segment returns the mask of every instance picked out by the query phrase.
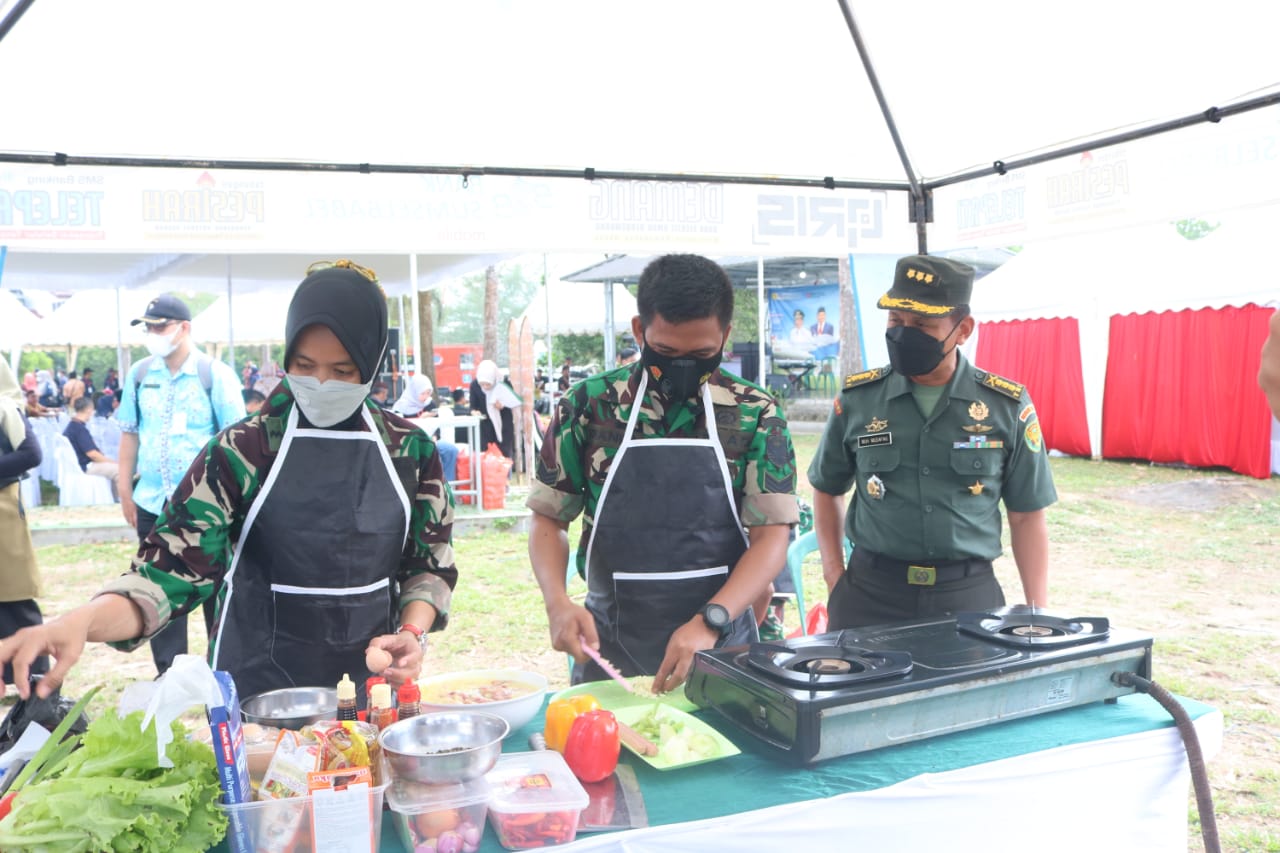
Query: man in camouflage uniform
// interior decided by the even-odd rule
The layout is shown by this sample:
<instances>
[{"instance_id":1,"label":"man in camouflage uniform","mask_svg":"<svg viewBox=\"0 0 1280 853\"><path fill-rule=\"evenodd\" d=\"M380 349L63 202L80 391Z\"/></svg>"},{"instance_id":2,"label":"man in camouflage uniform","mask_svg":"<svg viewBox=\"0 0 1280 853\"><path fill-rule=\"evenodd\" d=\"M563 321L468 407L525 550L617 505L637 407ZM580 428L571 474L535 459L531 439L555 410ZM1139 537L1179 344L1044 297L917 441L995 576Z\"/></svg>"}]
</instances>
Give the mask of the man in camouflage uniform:
<instances>
[{"instance_id":1,"label":"man in camouflage uniform","mask_svg":"<svg viewBox=\"0 0 1280 853\"><path fill-rule=\"evenodd\" d=\"M830 629L903 621L968 610L988 610L1006 603L991 562L1001 553L1000 500L1008 512L1013 551L1027 605L1047 605L1048 540L1045 510L1057 498L1035 409L1023 385L973 367L958 350L976 325L969 312L974 270L944 258L911 256L898 261L892 288L878 303L889 311L887 341L891 365L848 377L837 398L808 476L814 488L814 518L829 595ZM855 546L846 571L841 540L845 534ZM843 498L851 488L855 491L847 518Z\"/></svg>"},{"instance_id":2,"label":"man in camouflage uniform","mask_svg":"<svg viewBox=\"0 0 1280 853\"><path fill-rule=\"evenodd\" d=\"M632 332L643 347L641 361L586 379L561 398L544 441L527 506L534 512L529 543L530 559L546 604L553 647L576 658L575 682L605 677L581 650L584 641L629 675L654 675L657 693L672 689L686 679L695 651L756 638L756 618L751 608L783 565L791 526L798 520L794 453L784 417L766 391L718 369L732 320L733 293L728 278L715 263L695 255L668 255L654 260L641 275ZM579 513L586 514L575 565L589 586L585 607L574 604L566 594L567 528Z\"/></svg>"},{"instance_id":3,"label":"man in camouflage uniform","mask_svg":"<svg viewBox=\"0 0 1280 853\"><path fill-rule=\"evenodd\" d=\"M310 273L295 293L286 322L286 379L277 385L263 409L216 434L186 472L125 575L108 582L91 602L3 644L0 660L14 660L18 671L34 649L54 653L58 664L40 689L46 693L61 682L89 639L133 649L213 594L219 597L210 663L231 673L243 696L292 685L332 685L349 672L363 691L367 648L379 647L393 654L393 665L382 673L394 684L419 675L427 632L445 628L456 575L451 539L453 505L433 443L419 427L378 407L366 397L387 346L386 300L370 272L341 261Z\"/></svg>"}]
</instances>

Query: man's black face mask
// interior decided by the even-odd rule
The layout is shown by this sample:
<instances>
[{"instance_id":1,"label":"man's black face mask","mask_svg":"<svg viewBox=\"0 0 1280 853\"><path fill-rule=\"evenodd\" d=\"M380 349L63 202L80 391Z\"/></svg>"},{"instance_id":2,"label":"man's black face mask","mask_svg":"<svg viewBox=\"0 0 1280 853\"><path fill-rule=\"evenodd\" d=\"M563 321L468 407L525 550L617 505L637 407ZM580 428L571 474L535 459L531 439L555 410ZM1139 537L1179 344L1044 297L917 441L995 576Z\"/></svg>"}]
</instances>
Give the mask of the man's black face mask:
<instances>
[{"instance_id":1,"label":"man's black face mask","mask_svg":"<svg viewBox=\"0 0 1280 853\"><path fill-rule=\"evenodd\" d=\"M657 353L646 341L641 354L641 361L651 380L665 397L674 401L695 397L701 386L721 363L722 355L719 351L713 357L699 358L688 356L673 357Z\"/></svg>"}]
</instances>

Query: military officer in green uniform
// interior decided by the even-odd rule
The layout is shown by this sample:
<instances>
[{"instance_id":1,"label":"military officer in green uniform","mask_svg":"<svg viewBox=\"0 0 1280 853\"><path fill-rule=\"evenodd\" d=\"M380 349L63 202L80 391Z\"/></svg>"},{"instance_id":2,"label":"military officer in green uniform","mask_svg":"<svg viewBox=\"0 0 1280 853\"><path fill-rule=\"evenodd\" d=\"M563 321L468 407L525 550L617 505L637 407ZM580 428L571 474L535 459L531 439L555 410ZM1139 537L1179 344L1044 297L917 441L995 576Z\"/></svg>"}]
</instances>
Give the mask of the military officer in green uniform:
<instances>
[{"instance_id":1,"label":"military officer in green uniform","mask_svg":"<svg viewBox=\"0 0 1280 853\"><path fill-rule=\"evenodd\" d=\"M971 267L939 257L911 256L898 261L892 287L877 303L889 312L886 339L891 365L849 376L836 400L808 475L814 489L814 519L829 596L829 624L832 629L903 621L969 610L1003 607L1005 599L991 562L1001 553L1001 500L1008 514L1013 552L1027 605L1047 605L1048 540L1045 510L1057 497L1035 408L1023 385L973 366L958 350L975 329L969 306L974 275ZM847 569L843 557L842 534L855 544ZM848 514L844 495L852 491Z\"/></svg>"}]
</instances>

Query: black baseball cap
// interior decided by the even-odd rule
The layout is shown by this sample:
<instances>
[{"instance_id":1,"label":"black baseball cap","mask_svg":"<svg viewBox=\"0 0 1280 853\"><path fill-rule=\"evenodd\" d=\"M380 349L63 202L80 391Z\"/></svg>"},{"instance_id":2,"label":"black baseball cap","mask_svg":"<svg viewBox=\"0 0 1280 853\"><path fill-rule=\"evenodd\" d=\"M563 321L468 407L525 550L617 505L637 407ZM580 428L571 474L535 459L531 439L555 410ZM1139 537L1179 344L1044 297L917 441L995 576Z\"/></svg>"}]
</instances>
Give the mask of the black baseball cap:
<instances>
[{"instance_id":1,"label":"black baseball cap","mask_svg":"<svg viewBox=\"0 0 1280 853\"><path fill-rule=\"evenodd\" d=\"M136 325L140 323L158 323L166 321L191 321L192 317L189 308L183 301L173 294L163 294L153 299L148 305L143 315L131 321L130 325Z\"/></svg>"}]
</instances>

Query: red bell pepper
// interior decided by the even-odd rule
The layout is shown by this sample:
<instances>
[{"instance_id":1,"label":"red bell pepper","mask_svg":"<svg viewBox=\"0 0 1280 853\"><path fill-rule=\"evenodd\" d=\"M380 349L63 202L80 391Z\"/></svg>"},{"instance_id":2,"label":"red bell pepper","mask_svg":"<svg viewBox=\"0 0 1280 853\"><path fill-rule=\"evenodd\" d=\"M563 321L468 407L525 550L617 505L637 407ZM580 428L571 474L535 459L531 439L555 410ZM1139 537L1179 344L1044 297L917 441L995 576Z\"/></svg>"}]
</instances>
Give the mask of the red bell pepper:
<instances>
[{"instance_id":1,"label":"red bell pepper","mask_svg":"<svg viewBox=\"0 0 1280 853\"><path fill-rule=\"evenodd\" d=\"M584 712L574 720L565 744L564 757L571 771L583 782L595 782L604 779L615 770L619 757L621 741L617 721L612 712L600 709Z\"/></svg>"}]
</instances>

